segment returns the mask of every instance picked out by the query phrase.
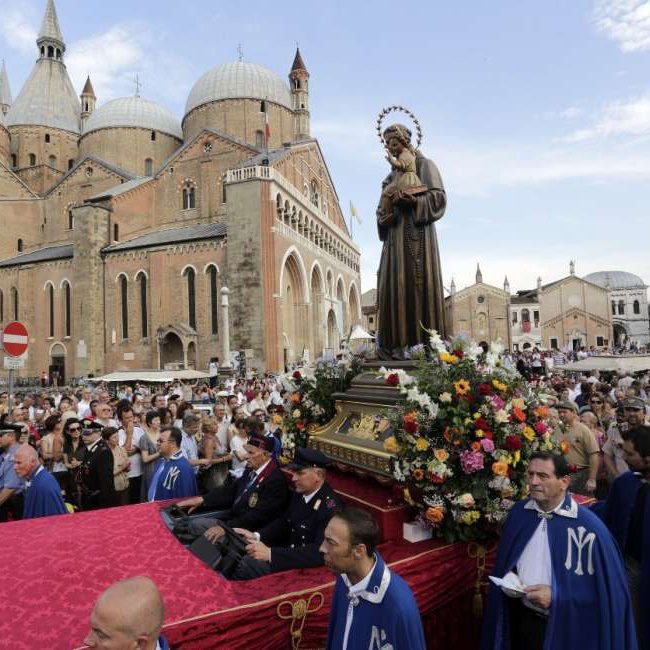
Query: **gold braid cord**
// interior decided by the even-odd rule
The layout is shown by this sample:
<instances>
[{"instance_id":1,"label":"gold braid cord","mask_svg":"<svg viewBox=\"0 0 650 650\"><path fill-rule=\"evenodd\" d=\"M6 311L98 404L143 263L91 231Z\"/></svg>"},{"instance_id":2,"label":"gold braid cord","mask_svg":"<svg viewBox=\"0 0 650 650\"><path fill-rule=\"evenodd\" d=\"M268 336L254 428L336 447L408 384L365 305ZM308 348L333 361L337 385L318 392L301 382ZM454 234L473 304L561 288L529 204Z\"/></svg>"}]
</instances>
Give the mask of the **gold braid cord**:
<instances>
[{"instance_id":1,"label":"gold braid cord","mask_svg":"<svg viewBox=\"0 0 650 650\"><path fill-rule=\"evenodd\" d=\"M308 613L314 613L323 607L324 597L321 592L313 592L307 600L301 598L294 602L286 600L278 604L277 609L277 614L280 619L285 620L290 620L290 630L292 650L299 650L301 641L302 633Z\"/></svg>"},{"instance_id":2,"label":"gold braid cord","mask_svg":"<svg viewBox=\"0 0 650 650\"><path fill-rule=\"evenodd\" d=\"M395 105L384 108L379 114L376 123L376 131L380 141L385 149L388 147L383 136L383 121L391 112L401 112L407 115L413 122L416 128L417 138L415 149L419 149L422 141L422 130L419 122L415 115L410 110L403 106L399 105Z\"/></svg>"},{"instance_id":3,"label":"gold braid cord","mask_svg":"<svg viewBox=\"0 0 650 650\"><path fill-rule=\"evenodd\" d=\"M473 612L476 617L481 617L483 612L483 597L481 591L482 586L486 584L483 580L485 569L487 550L485 546L474 543L470 543L467 548L469 557L476 560L477 575L474 587L475 591L472 604Z\"/></svg>"}]
</instances>

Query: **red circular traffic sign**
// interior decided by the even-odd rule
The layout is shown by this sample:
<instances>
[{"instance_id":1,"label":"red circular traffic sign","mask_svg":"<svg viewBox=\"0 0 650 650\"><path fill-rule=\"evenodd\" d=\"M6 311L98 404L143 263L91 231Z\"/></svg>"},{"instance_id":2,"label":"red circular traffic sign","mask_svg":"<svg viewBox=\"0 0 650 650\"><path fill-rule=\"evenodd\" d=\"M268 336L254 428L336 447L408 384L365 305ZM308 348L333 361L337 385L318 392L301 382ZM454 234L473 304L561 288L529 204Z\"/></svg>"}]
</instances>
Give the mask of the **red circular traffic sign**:
<instances>
[{"instance_id":1,"label":"red circular traffic sign","mask_svg":"<svg viewBox=\"0 0 650 650\"><path fill-rule=\"evenodd\" d=\"M28 332L25 326L21 322L13 321L5 326L2 335L2 342L4 351L8 356L18 357L25 353L28 347Z\"/></svg>"}]
</instances>

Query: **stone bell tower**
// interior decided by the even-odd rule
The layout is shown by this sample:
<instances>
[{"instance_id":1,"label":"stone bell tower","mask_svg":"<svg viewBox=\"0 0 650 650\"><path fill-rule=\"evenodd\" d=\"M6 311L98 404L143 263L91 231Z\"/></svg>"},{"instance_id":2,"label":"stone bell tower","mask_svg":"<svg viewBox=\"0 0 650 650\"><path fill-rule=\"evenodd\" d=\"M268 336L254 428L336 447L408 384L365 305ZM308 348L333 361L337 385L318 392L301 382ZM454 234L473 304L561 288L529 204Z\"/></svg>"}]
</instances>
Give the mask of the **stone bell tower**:
<instances>
[{"instance_id":1,"label":"stone bell tower","mask_svg":"<svg viewBox=\"0 0 650 650\"><path fill-rule=\"evenodd\" d=\"M310 137L309 87L308 86L310 75L306 68L299 49L297 48L293 64L289 76L292 99L292 107L294 114L294 140L302 140Z\"/></svg>"}]
</instances>

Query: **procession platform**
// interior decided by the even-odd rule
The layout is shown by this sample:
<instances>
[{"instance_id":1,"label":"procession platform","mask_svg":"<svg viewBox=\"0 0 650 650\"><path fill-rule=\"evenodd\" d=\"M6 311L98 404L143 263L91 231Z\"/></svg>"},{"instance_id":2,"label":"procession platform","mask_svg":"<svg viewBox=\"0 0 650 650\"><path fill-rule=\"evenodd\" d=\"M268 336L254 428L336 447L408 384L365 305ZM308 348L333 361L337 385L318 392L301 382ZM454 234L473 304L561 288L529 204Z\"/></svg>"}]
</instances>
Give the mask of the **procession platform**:
<instances>
[{"instance_id":1,"label":"procession platform","mask_svg":"<svg viewBox=\"0 0 650 650\"><path fill-rule=\"evenodd\" d=\"M173 648L292 649L292 634L302 626L300 649L324 647L335 578L325 569L294 570L246 582L229 582L206 566L170 534L160 516L160 504L144 504L98 511L1 524L0 542L8 555L0 585L0 598L4 608L0 623L0 648L31 650L38 647L59 650L83 647L91 609L99 594L114 581L132 576L148 575L157 583L165 600L165 633ZM422 615L429 649L471 650L476 649L480 623L470 612L473 586L476 578L476 560L470 557L466 545L428 541L414 544L394 540L379 547L390 568L406 579L413 591ZM306 618L294 617L300 610L299 600L306 606Z\"/></svg>"}]
</instances>

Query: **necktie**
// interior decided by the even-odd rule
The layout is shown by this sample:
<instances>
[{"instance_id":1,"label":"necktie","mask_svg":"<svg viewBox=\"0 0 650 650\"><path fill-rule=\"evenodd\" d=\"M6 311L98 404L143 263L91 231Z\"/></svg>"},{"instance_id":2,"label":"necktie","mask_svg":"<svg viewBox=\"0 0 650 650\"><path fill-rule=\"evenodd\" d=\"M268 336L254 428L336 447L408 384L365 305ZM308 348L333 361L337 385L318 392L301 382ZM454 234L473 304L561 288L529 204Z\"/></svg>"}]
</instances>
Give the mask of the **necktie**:
<instances>
[{"instance_id":1,"label":"necktie","mask_svg":"<svg viewBox=\"0 0 650 650\"><path fill-rule=\"evenodd\" d=\"M240 495L234 501L233 505L238 503L252 486L255 484L257 477L257 471L252 471L248 481L244 489Z\"/></svg>"}]
</instances>

